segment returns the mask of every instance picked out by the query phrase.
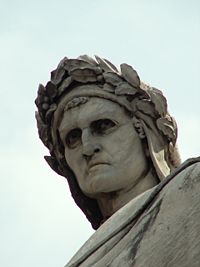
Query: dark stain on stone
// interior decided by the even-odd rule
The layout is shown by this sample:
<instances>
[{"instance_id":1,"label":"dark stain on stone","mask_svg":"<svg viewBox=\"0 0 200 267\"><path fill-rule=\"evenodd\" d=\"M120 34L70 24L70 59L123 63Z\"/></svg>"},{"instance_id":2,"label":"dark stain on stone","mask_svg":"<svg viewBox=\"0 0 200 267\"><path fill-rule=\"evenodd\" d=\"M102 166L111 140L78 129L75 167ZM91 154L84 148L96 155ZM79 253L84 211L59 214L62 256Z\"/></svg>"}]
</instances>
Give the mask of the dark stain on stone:
<instances>
[{"instance_id":1,"label":"dark stain on stone","mask_svg":"<svg viewBox=\"0 0 200 267\"><path fill-rule=\"evenodd\" d=\"M126 248L126 253L123 252L125 252L124 250L115 258L110 261L109 262L105 267L114 266L116 266L116 261L118 257L119 259L120 257L119 264L122 260L123 263L127 262L125 263L129 265L125 265L128 266L135 266L135 257L140 244L147 230L151 229L150 228L153 224L160 210L162 199L158 201L152 209L145 213L138 221L139 224L142 224L142 221L145 220L147 221L143 224L143 226L135 237L136 238L131 239L127 245ZM130 230L125 234L128 235L132 228L130 228ZM117 265L117 266L121 266L122 265Z\"/></svg>"},{"instance_id":2,"label":"dark stain on stone","mask_svg":"<svg viewBox=\"0 0 200 267\"><path fill-rule=\"evenodd\" d=\"M200 182L200 176L199 172L196 172L195 174L195 170L196 166L195 165L188 168L188 169L186 174L184 178L184 180L182 184L182 189L186 190L190 188L196 187L196 183Z\"/></svg>"},{"instance_id":3,"label":"dark stain on stone","mask_svg":"<svg viewBox=\"0 0 200 267\"><path fill-rule=\"evenodd\" d=\"M144 236L147 230L149 230L153 224L160 210L162 199L160 199L152 209L146 214L142 218L140 221L140 224L143 222L141 221L147 218L147 220L144 224L140 231L138 233L135 238L130 241L128 251L129 249L129 258L134 267L135 263L135 257L137 253L137 251Z\"/></svg>"}]
</instances>

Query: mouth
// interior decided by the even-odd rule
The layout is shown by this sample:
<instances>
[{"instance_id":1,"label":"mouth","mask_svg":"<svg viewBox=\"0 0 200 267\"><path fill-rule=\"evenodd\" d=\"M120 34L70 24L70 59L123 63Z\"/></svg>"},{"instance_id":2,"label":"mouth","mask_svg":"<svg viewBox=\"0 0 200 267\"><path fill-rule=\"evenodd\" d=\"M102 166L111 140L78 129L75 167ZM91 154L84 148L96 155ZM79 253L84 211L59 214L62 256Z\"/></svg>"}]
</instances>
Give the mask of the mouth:
<instances>
[{"instance_id":1,"label":"mouth","mask_svg":"<svg viewBox=\"0 0 200 267\"><path fill-rule=\"evenodd\" d=\"M108 165L106 166L111 165L109 163L101 162L95 162L97 163L92 163L88 165L88 169L90 170L96 167L102 167Z\"/></svg>"}]
</instances>

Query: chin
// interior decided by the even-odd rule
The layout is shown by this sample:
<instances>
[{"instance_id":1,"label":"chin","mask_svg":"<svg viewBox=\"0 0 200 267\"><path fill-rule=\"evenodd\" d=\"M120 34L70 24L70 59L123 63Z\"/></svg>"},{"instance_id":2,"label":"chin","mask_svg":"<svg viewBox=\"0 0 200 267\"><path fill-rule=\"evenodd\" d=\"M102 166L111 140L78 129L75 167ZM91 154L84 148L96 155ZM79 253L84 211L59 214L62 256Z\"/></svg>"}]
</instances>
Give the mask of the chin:
<instances>
[{"instance_id":1,"label":"chin","mask_svg":"<svg viewBox=\"0 0 200 267\"><path fill-rule=\"evenodd\" d=\"M82 191L87 195L91 197L95 197L95 195L102 193L110 193L114 191L118 191L118 190L122 189L122 187L119 182L121 180L121 176L119 179L119 175L114 174L111 170L111 172L102 172L101 170L101 173L96 173L88 176L86 180L87 180L87 187L85 182L84 187L82 187ZM118 183L115 182L118 181Z\"/></svg>"}]
</instances>

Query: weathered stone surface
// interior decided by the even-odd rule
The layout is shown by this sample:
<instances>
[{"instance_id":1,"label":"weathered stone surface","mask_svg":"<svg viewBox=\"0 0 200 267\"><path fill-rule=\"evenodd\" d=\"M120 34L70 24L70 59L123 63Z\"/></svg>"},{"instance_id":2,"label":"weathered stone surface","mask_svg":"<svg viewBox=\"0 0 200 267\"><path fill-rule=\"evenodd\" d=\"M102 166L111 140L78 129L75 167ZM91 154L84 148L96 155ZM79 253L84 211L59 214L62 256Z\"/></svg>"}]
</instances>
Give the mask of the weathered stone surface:
<instances>
[{"instance_id":1,"label":"weathered stone surface","mask_svg":"<svg viewBox=\"0 0 200 267\"><path fill-rule=\"evenodd\" d=\"M178 266L189 267L198 267L200 262L200 240L199 236L200 230L200 195L199 191L200 181L200 158L197 158L183 164L176 173L169 176L158 185L135 198L117 212L106 222L98 229L66 266L67 267L78 266L82 267L91 266L97 267L110 266L114 267L121 266L153 267L158 266L163 267L168 266L173 267Z\"/></svg>"},{"instance_id":2,"label":"weathered stone surface","mask_svg":"<svg viewBox=\"0 0 200 267\"><path fill-rule=\"evenodd\" d=\"M64 58L52 73L51 80L46 86L40 85L38 91L38 96L35 102L38 108L36 115L39 135L44 144L49 148L50 156L44 157L52 169L67 179L73 198L91 223L96 232L65 267L87 266L102 267L108 266L163 267L195 267L200 266L200 182L200 158L189 160L181 165L179 154L176 143L177 137L177 126L175 120L170 115L167 109L167 102L161 91L141 82L137 72L130 66L126 64L121 64L121 72L109 61L96 56L96 60L84 55L76 59Z\"/></svg>"}]
</instances>

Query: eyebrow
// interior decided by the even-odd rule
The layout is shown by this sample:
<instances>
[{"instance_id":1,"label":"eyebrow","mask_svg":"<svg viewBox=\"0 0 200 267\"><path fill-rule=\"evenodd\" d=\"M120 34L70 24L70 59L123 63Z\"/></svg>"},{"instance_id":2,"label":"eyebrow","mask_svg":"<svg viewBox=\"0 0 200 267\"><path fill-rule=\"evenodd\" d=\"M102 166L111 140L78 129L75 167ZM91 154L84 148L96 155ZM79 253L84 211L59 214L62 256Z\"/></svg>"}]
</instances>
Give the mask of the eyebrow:
<instances>
[{"instance_id":1,"label":"eyebrow","mask_svg":"<svg viewBox=\"0 0 200 267\"><path fill-rule=\"evenodd\" d=\"M116 117L114 112L110 110L111 111L107 111L103 110L99 112L101 113L97 113L94 115L95 114L90 114L89 121L90 121L88 126L87 127L91 125L91 123L97 121L101 119L109 119L113 121L117 124L121 124L120 123L117 117ZM65 134L74 129L78 128L83 129L73 121L72 122L71 124L64 124L67 126L63 127L59 127L62 125L63 119L62 120L58 128L61 136L62 135ZM70 112L66 110L63 115L63 117L64 119L65 113L66 112ZM123 124L123 121L120 122Z\"/></svg>"},{"instance_id":2,"label":"eyebrow","mask_svg":"<svg viewBox=\"0 0 200 267\"><path fill-rule=\"evenodd\" d=\"M116 118L110 118L112 117L108 115L102 116L102 114L100 115L98 117L98 115L94 117L96 118L92 119L91 119L89 123L86 127L88 127L92 126L90 125L97 121L102 120L108 119L111 120L117 124L119 124L119 121L116 121ZM77 125L72 123L71 125L69 124L64 127L58 127L60 134L68 133L70 131L77 128L80 128L81 130L85 128L85 127L83 128L81 128L81 127Z\"/></svg>"},{"instance_id":3,"label":"eyebrow","mask_svg":"<svg viewBox=\"0 0 200 267\"><path fill-rule=\"evenodd\" d=\"M80 128L78 127L76 127L76 126L72 124L71 126L69 125L68 125L64 127L60 127L61 125L58 127L58 129L60 133L60 135L62 135L69 132L70 131L76 128Z\"/></svg>"}]
</instances>

